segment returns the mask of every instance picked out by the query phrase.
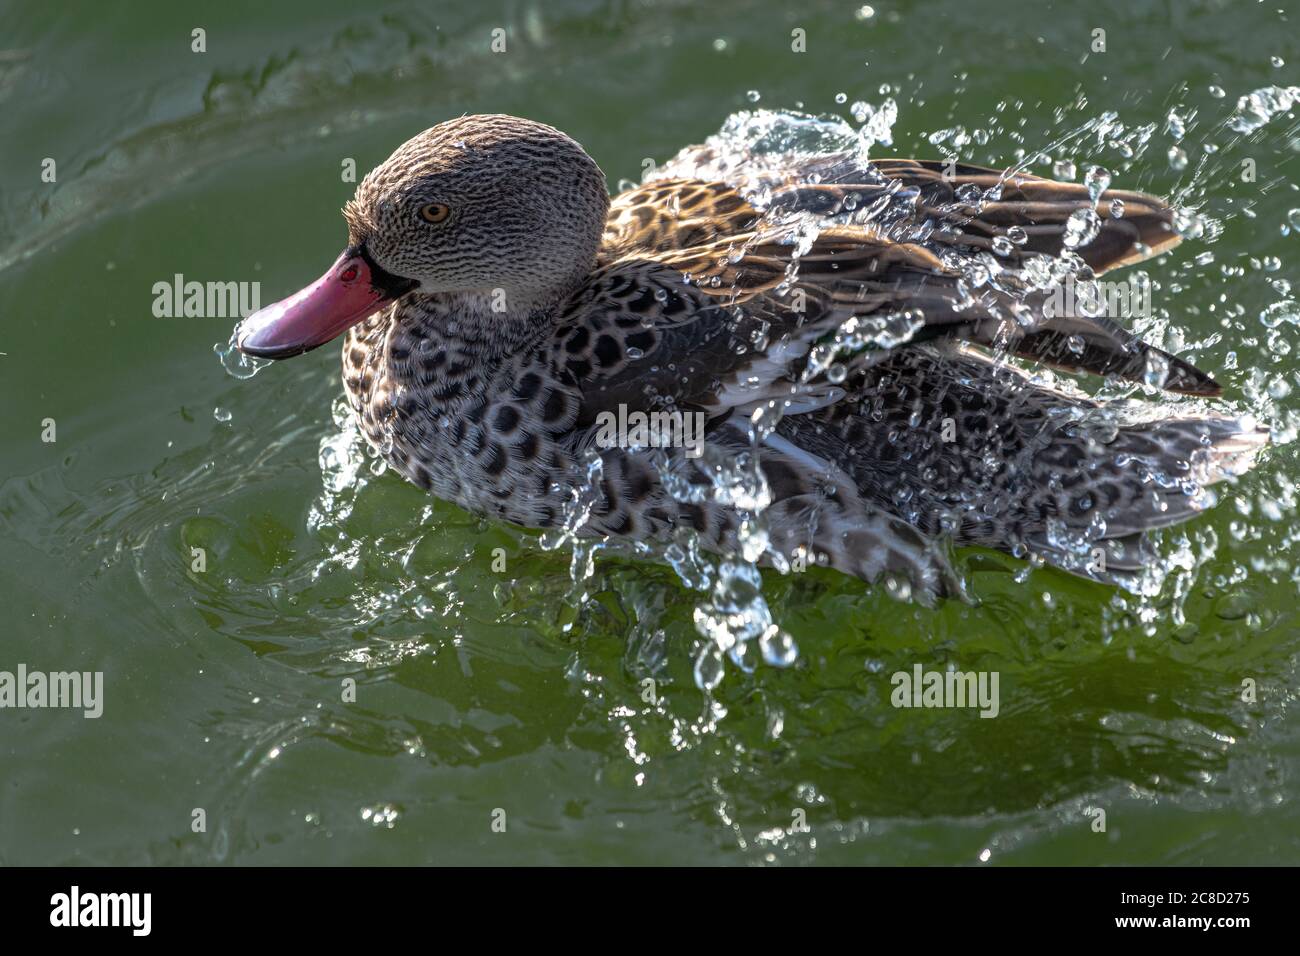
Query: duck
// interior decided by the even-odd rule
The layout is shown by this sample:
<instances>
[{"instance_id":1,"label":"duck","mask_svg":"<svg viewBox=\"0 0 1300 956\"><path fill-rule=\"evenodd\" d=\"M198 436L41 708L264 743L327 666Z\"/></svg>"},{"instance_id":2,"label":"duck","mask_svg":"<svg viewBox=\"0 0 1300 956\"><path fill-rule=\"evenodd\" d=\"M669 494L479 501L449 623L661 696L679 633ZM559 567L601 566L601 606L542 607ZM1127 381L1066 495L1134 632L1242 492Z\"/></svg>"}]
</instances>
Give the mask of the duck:
<instances>
[{"instance_id":1,"label":"duck","mask_svg":"<svg viewBox=\"0 0 1300 956\"><path fill-rule=\"evenodd\" d=\"M244 319L234 340L245 355L281 361L342 337L342 385L360 431L394 471L420 488L478 515L519 526L642 546L681 543L787 570L823 565L925 603L968 594L954 564L954 549L973 545L1044 563L1111 585L1133 585L1158 558L1149 533L1192 518L1215 502L1211 485L1249 470L1268 434L1251 420L1212 410L1221 388L1210 376L1090 308L1062 308L1052 293L1170 250L1180 239L1171 206L1151 195L939 160L867 159L859 152L765 155L761 163L717 163L717 146L696 146L611 199L603 171L575 139L543 123L507 115L464 115L413 136L364 177L345 206L346 248L317 281ZM608 425L637 415L701 424L699 443L609 439ZM1186 397L1175 402L1102 401L1078 384L1089 376Z\"/></svg>"}]
</instances>

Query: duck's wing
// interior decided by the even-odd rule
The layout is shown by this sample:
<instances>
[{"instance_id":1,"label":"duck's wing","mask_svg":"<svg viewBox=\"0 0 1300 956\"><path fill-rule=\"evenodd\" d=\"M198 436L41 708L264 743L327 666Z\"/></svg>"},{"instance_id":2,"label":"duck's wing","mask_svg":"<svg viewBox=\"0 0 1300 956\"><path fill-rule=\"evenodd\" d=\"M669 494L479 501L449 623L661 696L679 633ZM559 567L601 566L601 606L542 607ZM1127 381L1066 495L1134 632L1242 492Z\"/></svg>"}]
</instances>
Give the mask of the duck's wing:
<instances>
[{"instance_id":1,"label":"duck's wing","mask_svg":"<svg viewBox=\"0 0 1300 956\"><path fill-rule=\"evenodd\" d=\"M1018 266L1035 253L1058 257L1065 248L1068 221L1074 213L1091 207L1097 215L1097 237L1073 250L1098 274L1166 252L1180 241L1171 207L1158 197L1136 191L1106 189L1094 201L1086 185L1048 179L1015 168L1002 170L950 161L891 158L865 161L860 154L834 153L808 157L793 155L753 175L740 171L725 183L704 182L686 177L656 180L618 196L610 210L611 222L625 212L649 219L656 205L662 210L672 204L674 194L703 191L750 205L759 215L777 209L801 210L827 216L868 209L884 194L913 203L901 225L926 228L926 245L958 247L966 251L992 250L994 240L1017 227L1025 233L1024 243L1014 243L1005 258L1008 265ZM717 155L710 147L687 147L666 169L673 172L717 165Z\"/></svg>"},{"instance_id":2,"label":"duck's wing","mask_svg":"<svg viewBox=\"0 0 1300 956\"><path fill-rule=\"evenodd\" d=\"M1039 386L1015 370L966 348L938 345L903 349L844 383L856 399L781 420L778 434L849 477L870 506L894 510L927 535L950 534L955 542L1011 550L1024 546L1067 569L1116 584L1141 571L1151 558L1143 533L1185 521L1213 503L1205 487L1246 471L1268 437L1253 422L1216 416L1129 418L1086 400Z\"/></svg>"},{"instance_id":3,"label":"duck's wing","mask_svg":"<svg viewBox=\"0 0 1300 956\"><path fill-rule=\"evenodd\" d=\"M762 214L737 189L726 183L681 178L657 180L621 193L612 200L607 216L599 263L602 267L620 259L639 256L653 256L708 245L731 236L744 235L757 225Z\"/></svg>"},{"instance_id":4,"label":"duck's wing","mask_svg":"<svg viewBox=\"0 0 1300 956\"><path fill-rule=\"evenodd\" d=\"M733 413L774 397L790 400L785 414L797 414L840 401L845 391L824 381L800 384L790 376L819 340L833 333L845 316L832 309L819 309L812 315L777 308L764 295L748 295L743 306L683 278L682 263L669 256L666 261L639 258L619 261L598 271L563 311L550 346L547 375L575 402L563 425L577 448L593 447L602 413L666 410L703 411L709 419L707 446L739 457L752 446L747 420ZM963 594L943 549L900 518L865 502L846 475L776 436L768 436L759 462L771 493L771 548L786 557L803 548L831 565L872 582L893 574L908 582L918 601ZM739 522L733 510L712 499L647 503L660 478L648 456L616 446L602 451L601 503L589 518L588 529L605 534L657 534L679 527L693 527L708 547L738 548ZM717 479L707 460L676 459L676 480L706 490Z\"/></svg>"},{"instance_id":5,"label":"duck's wing","mask_svg":"<svg viewBox=\"0 0 1300 956\"><path fill-rule=\"evenodd\" d=\"M1032 257L1061 253L1068 216L1091 203L1085 187L1021 174L1012 177L978 167L894 160L883 161L875 183L789 183L768 189L762 211L732 185L681 179L656 181L617 197L610 211L602 260L607 269L622 261L654 261L689 274L706 296L759 313L778 329L793 324L779 316L794 309L797 327L819 322L830 309L844 319L909 311L922 317L913 339L958 338L1072 371L1140 380L1161 380L1170 391L1209 396L1219 394L1219 385L1192 365L1147 344L1110 319L1061 310L1046 292L1028 287L1014 269ZM1100 217L1096 239L1076 251L1098 272L1156 253L1177 242L1168 208L1151 196L1113 191L1102 194L1098 208L1124 196L1124 218ZM971 252L986 248L1015 225L1025 232L1024 242L1000 258L1012 268L976 292L938 256L945 244ZM789 222L801 212L832 222L800 256ZM990 190L1000 182L1001 199L970 205L957 199L963 184ZM872 209L891 211L888 223L856 222ZM896 216L900 193L910 206L906 222ZM900 241L897 236L922 231L927 241Z\"/></svg>"},{"instance_id":6,"label":"duck's wing","mask_svg":"<svg viewBox=\"0 0 1300 956\"><path fill-rule=\"evenodd\" d=\"M683 269L695 260L669 256L662 259L628 258L599 270L567 304L550 345L550 373L582 394L576 425L590 425L601 412L619 408L648 410L672 407L705 411L712 418L778 394L790 396L789 371L806 357L817 341L833 333L846 316L826 307L800 314L762 296L722 296L720 288L694 282Z\"/></svg>"},{"instance_id":7,"label":"duck's wing","mask_svg":"<svg viewBox=\"0 0 1300 956\"><path fill-rule=\"evenodd\" d=\"M1126 190L1104 190L1094 202L1086 185L1051 180L1020 171L999 171L982 167L931 160L885 159L871 163L885 177L917 191L917 217L949 228L935 229L934 241L976 250L990 250L995 240L1017 226L1026 236L1024 244L1012 244L1006 259L1016 266L1035 253L1058 257L1066 248L1067 222L1074 213L1092 208L1096 214L1099 228L1095 239L1073 250L1098 274L1166 252L1180 241L1171 207L1155 196Z\"/></svg>"},{"instance_id":8,"label":"duck's wing","mask_svg":"<svg viewBox=\"0 0 1300 956\"><path fill-rule=\"evenodd\" d=\"M795 265L791 247L783 238L768 241L756 236L737 263L720 254L718 246L681 255L675 260L703 289L725 293L749 308L761 308L766 313L802 307L808 321L832 314L869 324L891 322L879 331L893 339L894 318L911 315L914 326L901 345L951 337L1069 370L1143 381L1157 373L1164 389L1188 394L1217 395L1220 386L1194 366L1139 339L1111 320L1076 313L1058 314L1048 293L1028 287L1011 273L972 291L961 274L952 271L927 247L880 237L868 226L838 226L823 230Z\"/></svg>"}]
</instances>

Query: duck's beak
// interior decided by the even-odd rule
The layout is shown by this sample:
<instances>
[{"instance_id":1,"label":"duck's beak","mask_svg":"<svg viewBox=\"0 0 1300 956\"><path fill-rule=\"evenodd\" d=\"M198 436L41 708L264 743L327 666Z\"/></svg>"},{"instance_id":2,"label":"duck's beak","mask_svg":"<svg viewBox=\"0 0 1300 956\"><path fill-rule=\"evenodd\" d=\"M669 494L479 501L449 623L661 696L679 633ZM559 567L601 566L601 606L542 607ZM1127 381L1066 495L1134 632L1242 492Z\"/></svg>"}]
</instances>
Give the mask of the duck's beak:
<instances>
[{"instance_id":1,"label":"duck's beak","mask_svg":"<svg viewBox=\"0 0 1300 956\"><path fill-rule=\"evenodd\" d=\"M237 335L237 347L247 355L272 359L289 358L325 344L415 287L418 282L391 275L374 263L364 249L355 247L345 250L325 274L309 286L248 316L240 325Z\"/></svg>"}]
</instances>

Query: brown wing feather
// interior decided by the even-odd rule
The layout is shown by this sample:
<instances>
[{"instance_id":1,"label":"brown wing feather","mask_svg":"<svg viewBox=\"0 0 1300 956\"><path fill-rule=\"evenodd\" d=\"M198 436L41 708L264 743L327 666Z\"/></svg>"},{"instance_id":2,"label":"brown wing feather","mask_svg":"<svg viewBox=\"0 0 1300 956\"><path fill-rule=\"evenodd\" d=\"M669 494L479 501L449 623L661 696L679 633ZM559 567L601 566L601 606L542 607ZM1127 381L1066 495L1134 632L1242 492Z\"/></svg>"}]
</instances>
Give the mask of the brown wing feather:
<instances>
[{"instance_id":1,"label":"brown wing feather","mask_svg":"<svg viewBox=\"0 0 1300 956\"><path fill-rule=\"evenodd\" d=\"M912 338L916 343L947 335L1065 369L1143 381L1152 356L1161 358L1168 368L1163 387L1174 392L1210 396L1220 393L1219 385L1192 365L1141 340L1109 319L1076 315L1045 315L1046 296L1041 291L1013 288L985 288L978 297L961 292L959 275L945 268L939 257L921 245L885 240L864 227L834 227L823 231L807 253L800 257L796 282L789 283L790 245L752 239L740 261L732 262L717 246L691 251L674 261L706 291L752 308L755 296L766 297L765 309L790 310L798 300L810 321L833 309L843 318L912 310L922 317L925 325ZM775 295L780 287L802 291L802 298Z\"/></svg>"},{"instance_id":2,"label":"brown wing feather","mask_svg":"<svg viewBox=\"0 0 1300 956\"><path fill-rule=\"evenodd\" d=\"M1173 213L1165 203L1149 194L1120 190L1105 190L1094 204L1085 185L1055 181L1022 172L1000 172L982 167L958 164L954 168L940 161L885 159L872 164L885 176L919 190L918 213L956 227L956 233L946 240L979 249L991 248L993 239L1006 233L1011 226L1019 226L1027 235L1027 242L1012 253L1012 262L1018 262L1025 252L1057 256L1064 250L1065 223L1073 212L1093 206L1102 225L1096 239L1075 251L1099 274L1167 251L1181 240L1173 228ZM982 203L978 209L958 198L961 187L970 183L985 191L1000 186L1000 198ZM1123 215L1118 219L1109 214L1114 200L1123 202Z\"/></svg>"},{"instance_id":3,"label":"brown wing feather","mask_svg":"<svg viewBox=\"0 0 1300 956\"><path fill-rule=\"evenodd\" d=\"M791 185L774 190L770 209L761 212L728 184L684 179L658 180L618 196L611 207L598 278L589 285L588 294L603 297L608 314L623 312L630 336L654 339L654 349L632 348L655 361L679 355L694 365L702 347L711 364L698 367L700 381L669 391L703 404L722 378L754 367L763 357L751 354L751 341L791 344L786 360L805 355L813 341L850 317L913 310L924 318L916 342L948 335L1068 369L1142 380L1153 354L1168 362L1167 389L1197 395L1218 395L1218 385L1190 364L1148 345L1110 320L1081 316L1046 316L1042 292L1017 287L1014 278L971 297L931 247L889 239L870 223L826 227L798 259L796 276L791 280L794 249L788 230L763 222L768 211L834 214L847 207L862 209L897 192L896 179L915 194L918 218L936 217L954 227L944 241L980 249L1015 224L1025 229L1030 239L1014 255L1059 253L1068 215L1090 203L1085 187L1018 174L1002 182L1002 199L974 207L957 202L955 190L967 182L986 190L1001 181L1002 173L959 165L951 182L939 163L887 159L879 164L886 184ZM1099 206L1123 197L1127 214L1121 221L1106 217L1096 240L1079 250L1098 272L1142 256L1142 241L1154 252L1176 243L1168 208L1152 197L1114 191L1103 194ZM666 339L673 351L663 348L657 331L644 335L642 316L654 327L662 324L652 296L683 295L689 306ZM623 358L605 376L653 387L642 369L627 373ZM598 356L578 359L578 371L600 365ZM607 357L615 352L608 331L602 340ZM599 330L588 330L584 341L602 341Z\"/></svg>"},{"instance_id":4,"label":"brown wing feather","mask_svg":"<svg viewBox=\"0 0 1300 956\"><path fill-rule=\"evenodd\" d=\"M614 198L608 212L599 265L604 265L622 258L638 255L654 255L705 245L749 232L758 222L759 212L732 187L724 183L682 179L655 181L627 191Z\"/></svg>"}]
</instances>

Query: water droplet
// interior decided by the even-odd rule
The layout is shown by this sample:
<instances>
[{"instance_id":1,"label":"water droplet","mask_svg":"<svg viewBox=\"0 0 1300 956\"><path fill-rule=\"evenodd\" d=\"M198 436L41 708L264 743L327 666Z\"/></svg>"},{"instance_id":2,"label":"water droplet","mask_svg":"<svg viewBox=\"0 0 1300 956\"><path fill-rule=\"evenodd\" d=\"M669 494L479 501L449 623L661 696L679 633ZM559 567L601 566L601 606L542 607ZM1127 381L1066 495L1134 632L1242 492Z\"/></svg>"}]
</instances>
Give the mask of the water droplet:
<instances>
[{"instance_id":1,"label":"water droplet","mask_svg":"<svg viewBox=\"0 0 1300 956\"><path fill-rule=\"evenodd\" d=\"M1111 201L1109 212L1111 218L1117 219L1122 218L1125 209L1125 205L1123 200L1117 198Z\"/></svg>"},{"instance_id":2,"label":"water droplet","mask_svg":"<svg viewBox=\"0 0 1300 956\"><path fill-rule=\"evenodd\" d=\"M1105 168L1098 166L1090 166L1085 173L1084 183L1094 203L1098 201L1102 193L1108 189L1111 182L1111 173Z\"/></svg>"},{"instance_id":3,"label":"water droplet","mask_svg":"<svg viewBox=\"0 0 1300 956\"><path fill-rule=\"evenodd\" d=\"M1168 160L1171 168L1176 171L1181 171L1187 168L1188 162L1188 158L1186 153L1181 147L1171 147L1168 152Z\"/></svg>"},{"instance_id":4,"label":"water droplet","mask_svg":"<svg viewBox=\"0 0 1300 956\"><path fill-rule=\"evenodd\" d=\"M1167 116L1166 123L1166 129L1175 141L1181 140L1185 134L1185 124L1182 118L1174 111L1171 109Z\"/></svg>"},{"instance_id":5,"label":"water droplet","mask_svg":"<svg viewBox=\"0 0 1300 956\"><path fill-rule=\"evenodd\" d=\"M758 103L762 97L758 90L751 90L747 92L746 97L750 103Z\"/></svg>"},{"instance_id":6,"label":"water droplet","mask_svg":"<svg viewBox=\"0 0 1300 956\"><path fill-rule=\"evenodd\" d=\"M230 422L232 418L232 413L228 410L220 406L216 406L213 411L213 415L215 420L222 423Z\"/></svg>"},{"instance_id":7,"label":"water droplet","mask_svg":"<svg viewBox=\"0 0 1300 956\"><path fill-rule=\"evenodd\" d=\"M1093 208L1075 210L1066 221L1063 244L1066 248L1073 249L1085 246L1092 242L1100 230L1100 220Z\"/></svg>"},{"instance_id":8,"label":"water droplet","mask_svg":"<svg viewBox=\"0 0 1300 956\"><path fill-rule=\"evenodd\" d=\"M253 377L257 372L273 363L269 360L249 356L240 351L235 344L240 327L236 326L228 343L224 345L217 343L213 345L213 351L218 357L226 373L237 379L245 380Z\"/></svg>"},{"instance_id":9,"label":"water droplet","mask_svg":"<svg viewBox=\"0 0 1300 956\"><path fill-rule=\"evenodd\" d=\"M1198 239L1204 235L1206 222L1203 216L1193 210L1182 208L1175 210L1174 219L1174 229L1183 239Z\"/></svg>"},{"instance_id":10,"label":"water droplet","mask_svg":"<svg viewBox=\"0 0 1300 956\"><path fill-rule=\"evenodd\" d=\"M1271 329L1276 328L1284 322L1293 325L1300 325L1300 304L1290 298L1271 304L1261 312L1259 317L1262 324L1266 327Z\"/></svg>"},{"instance_id":11,"label":"water droplet","mask_svg":"<svg viewBox=\"0 0 1300 956\"><path fill-rule=\"evenodd\" d=\"M707 692L712 691L721 683L724 673L724 663L722 654L716 645L708 644L701 651L697 657L694 666L694 680L697 687L701 690Z\"/></svg>"},{"instance_id":12,"label":"water droplet","mask_svg":"<svg viewBox=\"0 0 1300 956\"><path fill-rule=\"evenodd\" d=\"M1153 351L1147 354L1143 379L1144 383L1153 388L1162 389L1167 381L1169 370L1169 361L1167 357Z\"/></svg>"},{"instance_id":13,"label":"water droplet","mask_svg":"<svg viewBox=\"0 0 1300 956\"><path fill-rule=\"evenodd\" d=\"M1069 160L1058 160L1053 166L1053 175L1056 179L1069 181L1074 179L1078 173L1074 162Z\"/></svg>"},{"instance_id":14,"label":"water droplet","mask_svg":"<svg viewBox=\"0 0 1300 956\"><path fill-rule=\"evenodd\" d=\"M760 650L765 661L770 665L780 667L788 667L798 659L798 647L791 635L772 624L759 640Z\"/></svg>"}]
</instances>

